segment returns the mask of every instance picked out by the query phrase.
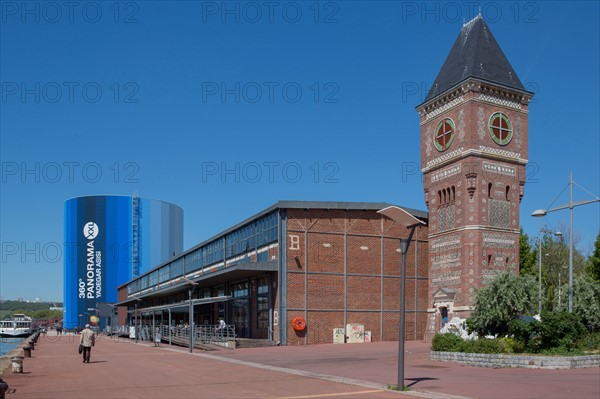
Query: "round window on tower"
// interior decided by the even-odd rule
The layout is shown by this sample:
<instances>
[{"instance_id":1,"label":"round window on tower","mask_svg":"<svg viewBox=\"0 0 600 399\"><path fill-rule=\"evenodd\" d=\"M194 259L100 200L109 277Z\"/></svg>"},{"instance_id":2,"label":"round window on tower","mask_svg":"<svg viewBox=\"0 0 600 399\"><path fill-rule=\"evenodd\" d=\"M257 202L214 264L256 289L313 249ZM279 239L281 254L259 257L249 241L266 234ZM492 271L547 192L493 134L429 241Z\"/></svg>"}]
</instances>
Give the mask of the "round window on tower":
<instances>
[{"instance_id":1,"label":"round window on tower","mask_svg":"<svg viewBox=\"0 0 600 399\"><path fill-rule=\"evenodd\" d=\"M441 121L437 126L435 135L434 144L438 151L445 151L451 144L453 140L454 136L454 122L450 118L446 118Z\"/></svg>"},{"instance_id":2,"label":"round window on tower","mask_svg":"<svg viewBox=\"0 0 600 399\"><path fill-rule=\"evenodd\" d=\"M512 137L512 125L508 117L504 113L498 112L493 114L490 118L489 125L489 131L492 138L497 144L502 145L507 145L510 141Z\"/></svg>"}]
</instances>

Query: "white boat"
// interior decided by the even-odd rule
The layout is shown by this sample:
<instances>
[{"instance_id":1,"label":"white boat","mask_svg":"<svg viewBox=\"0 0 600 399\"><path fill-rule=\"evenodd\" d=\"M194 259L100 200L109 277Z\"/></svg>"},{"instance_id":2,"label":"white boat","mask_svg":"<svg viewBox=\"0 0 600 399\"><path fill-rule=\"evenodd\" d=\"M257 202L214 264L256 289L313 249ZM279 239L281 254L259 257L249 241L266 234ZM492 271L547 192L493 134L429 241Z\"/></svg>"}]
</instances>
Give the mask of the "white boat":
<instances>
[{"instance_id":1,"label":"white boat","mask_svg":"<svg viewBox=\"0 0 600 399\"><path fill-rule=\"evenodd\" d=\"M24 314L15 314L13 318L9 320L4 320L0 321L0 336L9 337L13 337L26 336L32 334L33 331L32 326L32 319Z\"/></svg>"}]
</instances>

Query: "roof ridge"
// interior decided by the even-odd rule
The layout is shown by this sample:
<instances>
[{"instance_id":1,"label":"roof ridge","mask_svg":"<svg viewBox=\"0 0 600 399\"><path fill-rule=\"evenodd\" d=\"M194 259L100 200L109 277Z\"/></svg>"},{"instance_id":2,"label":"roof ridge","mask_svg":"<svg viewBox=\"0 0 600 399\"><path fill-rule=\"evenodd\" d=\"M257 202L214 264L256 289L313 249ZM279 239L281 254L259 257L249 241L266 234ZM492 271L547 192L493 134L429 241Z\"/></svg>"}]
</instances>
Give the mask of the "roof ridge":
<instances>
[{"instance_id":1,"label":"roof ridge","mask_svg":"<svg viewBox=\"0 0 600 399\"><path fill-rule=\"evenodd\" d=\"M479 12L474 18L469 21L465 23L463 23L463 29L469 25L471 25L472 26L476 20L480 19L484 20L483 19L481 12Z\"/></svg>"}]
</instances>

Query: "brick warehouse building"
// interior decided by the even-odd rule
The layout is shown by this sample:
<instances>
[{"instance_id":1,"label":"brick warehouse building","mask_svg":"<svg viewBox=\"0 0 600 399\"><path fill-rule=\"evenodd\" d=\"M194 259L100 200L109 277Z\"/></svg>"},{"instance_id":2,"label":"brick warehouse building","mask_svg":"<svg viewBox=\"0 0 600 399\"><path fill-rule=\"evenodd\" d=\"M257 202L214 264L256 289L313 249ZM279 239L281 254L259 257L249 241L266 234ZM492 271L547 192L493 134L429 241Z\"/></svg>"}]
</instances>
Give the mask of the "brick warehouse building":
<instances>
[{"instance_id":1,"label":"brick warehouse building","mask_svg":"<svg viewBox=\"0 0 600 399\"><path fill-rule=\"evenodd\" d=\"M199 312L194 321L201 324L214 322L217 317L225 317L241 336L279 341L283 345L333 342L333 330L354 323L362 323L373 341L394 340L398 338L400 270L399 240L408 236L408 230L379 213L387 204L371 203L279 202L275 205L119 288L119 304L128 306L130 316L135 302L141 308L159 310L185 302L186 287L182 276L197 282L200 288L194 295ZM476 290L484 286L496 272L506 269L518 274L519 260L520 202L523 197L528 150L528 106L533 94L525 89L480 14L463 26L425 101L416 107L420 117L421 161L426 205L430 213L408 210L411 215L428 222L428 226L418 228L409 250L406 280L406 339L429 339L446 323L456 316L464 320L472 311ZM291 327L292 319L302 316L306 320L308 328L300 334ZM121 324L125 322L125 313L121 312Z\"/></svg>"},{"instance_id":2,"label":"brick warehouse building","mask_svg":"<svg viewBox=\"0 0 600 399\"><path fill-rule=\"evenodd\" d=\"M523 197L528 150L528 104L533 94L525 89L480 14L463 26L425 101L416 108L420 115L421 137L421 164L424 180L425 201L430 214L429 225L429 300L433 302L429 312L426 340L439 330L444 320L451 320L454 315L464 320L469 314L475 301L475 293L499 270L510 270L518 274L519 265L520 202Z\"/></svg>"},{"instance_id":3,"label":"brick warehouse building","mask_svg":"<svg viewBox=\"0 0 600 399\"><path fill-rule=\"evenodd\" d=\"M214 324L221 317L234 327L238 337L271 340L285 345L333 343L333 330L355 322L363 325L373 341L394 340L398 337L400 272L400 238L407 238L409 229L376 212L390 205L382 203L297 202L281 201L276 204L127 283L119 288L119 324L134 324L133 318L139 314L143 323L166 321L166 310L172 309L172 323L188 323L188 284L182 276L199 283L192 295L194 303L194 321L195 325ZM427 300L427 226L417 228L407 255L406 312L406 339L422 339L425 331ZM297 315L305 318L307 328L301 332L294 331L291 322ZM427 214L420 211L404 209L419 219L427 221Z\"/></svg>"}]
</instances>

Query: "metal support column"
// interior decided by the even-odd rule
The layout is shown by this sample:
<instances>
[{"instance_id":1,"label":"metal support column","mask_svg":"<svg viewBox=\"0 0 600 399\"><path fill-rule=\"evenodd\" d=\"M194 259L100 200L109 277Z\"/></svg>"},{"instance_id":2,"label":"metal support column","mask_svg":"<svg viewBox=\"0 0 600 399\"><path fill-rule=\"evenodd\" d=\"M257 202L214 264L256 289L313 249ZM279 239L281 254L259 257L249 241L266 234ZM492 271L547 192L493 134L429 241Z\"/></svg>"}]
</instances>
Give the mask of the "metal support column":
<instances>
[{"instance_id":1,"label":"metal support column","mask_svg":"<svg viewBox=\"0 0 600 399\"><path fill-rule=\"evenodd\" d=\"M172 331L172 325L171 310L172 309L168 308L169 322L168 326L169 334L169 345L171 345Z\"/></svg>"}]
</instances>

